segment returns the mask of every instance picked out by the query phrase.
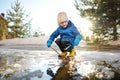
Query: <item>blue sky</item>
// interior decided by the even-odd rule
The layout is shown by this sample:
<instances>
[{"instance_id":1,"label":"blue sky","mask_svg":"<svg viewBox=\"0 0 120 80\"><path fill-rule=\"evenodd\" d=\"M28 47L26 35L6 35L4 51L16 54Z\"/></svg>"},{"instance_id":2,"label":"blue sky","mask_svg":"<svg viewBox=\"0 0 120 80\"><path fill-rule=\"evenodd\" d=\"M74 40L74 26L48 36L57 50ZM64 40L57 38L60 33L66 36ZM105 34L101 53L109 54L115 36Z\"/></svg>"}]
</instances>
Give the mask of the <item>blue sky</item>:
<instances>
[{"instance_id":1,"label":"blue sky","mask_svg":"<svg viewBox=\"0 0 120 80\"><path fill-rule=\"evenodd\" d=\"M87 25L85 25L86 20L81 19L81 18L78 14L77 9L76 11L74 4L73 6L74 0L18 0L21 2L21 6L23 7L26 12L24 13L28 14L26 13L30 13L29 17L33 20L32 21L31 27L32 31L38 31L38 30L42 31L47 35L51 34L58 26L57 23L57 13L61 11L63 11L67 12L69 19L73 21L77 27L80 27L84 29L86 27L83 27ZM2 13L2 12L6 14L6 11L9 9L11 9L11 2L13 5L15 0L3 0L1 1L0 2L0 13Z\"/></svg>"}]
</instances>

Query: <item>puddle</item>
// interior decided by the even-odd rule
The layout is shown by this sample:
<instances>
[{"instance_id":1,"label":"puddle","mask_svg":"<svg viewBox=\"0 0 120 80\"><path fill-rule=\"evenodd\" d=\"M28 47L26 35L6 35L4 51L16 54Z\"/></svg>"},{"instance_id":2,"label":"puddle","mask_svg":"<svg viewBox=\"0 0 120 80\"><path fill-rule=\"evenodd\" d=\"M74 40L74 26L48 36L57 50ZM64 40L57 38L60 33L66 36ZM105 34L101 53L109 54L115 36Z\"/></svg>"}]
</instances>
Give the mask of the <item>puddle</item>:
<instances>
[{"instance_id":1,"label":"puddle","mask_svg":"<svg viewBox=\"0 0 120 80\"><path fill-rule=\"evenodd\" d=\"M120 60L116 60L118 61L111 61L113 62L109 61L86 61L78 62L72 61L68 63L65 65L60 66L56 72L52 71L52 68L48 68L47 72L49 76L53 77L50 79L53 80L120 80Z\"/></svg>"},{"instance_id":2,"label":"puddle","mask_svg":"<svg viewBox=\"0 0 120 80\"><path fill-rule=\"evenodd\" d=\"M95 59L87 60L88 59L79 60L79 58L76 58L64 63L60 60L56 58L56 56L51 53L50 54L46 52L29 52L23 51L8 51L4 52L3 52L0 57L0 80L120 80L120 59L108 60L109 59L99 60Z\"/></svg>"}]
</instances>

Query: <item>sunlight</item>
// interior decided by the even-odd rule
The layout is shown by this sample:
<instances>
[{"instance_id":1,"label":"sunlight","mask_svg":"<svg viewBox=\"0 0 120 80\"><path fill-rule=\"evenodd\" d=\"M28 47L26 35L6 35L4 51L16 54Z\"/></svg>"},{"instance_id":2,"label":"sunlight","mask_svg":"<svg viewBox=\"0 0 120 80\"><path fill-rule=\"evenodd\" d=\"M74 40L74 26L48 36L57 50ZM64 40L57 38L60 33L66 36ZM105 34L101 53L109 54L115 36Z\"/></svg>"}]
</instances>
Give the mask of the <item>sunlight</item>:
<instances>
[{"instance_id":1,"label":"sunlight","mask_svg":"<svg viewBox=\"0 0 120 80\"><path fill-rule=\"evenodd\" d=\"M95 72L95 65L94 65L89 61L83 61L85 62L81 62L80 66L81 66L78 70L78 72L84 76L87 76L91 73Z\"/></svg>"},{"instance_id":2,"label":"sunlight","mask_svg":"<svg viewBox=\"0 0 120 80\"><path fill-rule=\"evenodd\" d=\"M80 20L82 20L80 25L80 29L81 29L83 35L87 36L91 36L92 34L92 30L91 32L90 28L92 25L92 24L89 20L81 18L83 19Z\"/></svg>"}]
</instances>

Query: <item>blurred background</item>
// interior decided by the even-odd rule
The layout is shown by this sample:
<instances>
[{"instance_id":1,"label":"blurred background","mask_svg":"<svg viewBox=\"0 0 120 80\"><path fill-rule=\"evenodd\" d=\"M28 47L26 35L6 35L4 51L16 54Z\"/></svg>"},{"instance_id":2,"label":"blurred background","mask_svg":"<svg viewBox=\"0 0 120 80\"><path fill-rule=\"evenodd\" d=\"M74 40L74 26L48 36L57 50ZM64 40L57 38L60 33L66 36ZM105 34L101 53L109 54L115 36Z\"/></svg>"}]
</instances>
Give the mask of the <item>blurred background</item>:
<instances>
[{"instance_id":1,"label":"blurred background","mask_svg":"<svg viewBox=\"0 0 120 80\"><path fill-rule=\"evenodd\" d=\"M67 12L68 15L70 20L73 21L76 26L82 35L83 36L83 40L87 42L89 44L111 45L115 45L119 46L120 32L120 14L119 16L120 10L120 2L119 0L113 1L115 0L53 0L52 2L48 0L35 0L37 1L29 0L30 1L24 0L2 0L0 4L0 40L10 39L17 38L37 37L40 36L49 36L58 26L56 17L58 12L63 11ZM117 44L112 44L112 43L116 43Z\"/></svg>"}]
</instances>

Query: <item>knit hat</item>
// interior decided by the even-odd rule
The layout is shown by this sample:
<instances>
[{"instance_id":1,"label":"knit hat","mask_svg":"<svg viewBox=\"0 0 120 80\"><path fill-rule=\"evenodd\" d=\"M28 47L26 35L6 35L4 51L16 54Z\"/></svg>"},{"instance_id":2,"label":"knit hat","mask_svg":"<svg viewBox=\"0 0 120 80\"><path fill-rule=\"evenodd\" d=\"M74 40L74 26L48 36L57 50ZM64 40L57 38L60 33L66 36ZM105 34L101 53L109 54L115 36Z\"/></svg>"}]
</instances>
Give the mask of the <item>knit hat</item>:
<instances>
[{"instance_id":1,"label":"knit hat","mask_svg":"<svg viewBox=\"0 0 120 80\"><path fill-rule=\"evenodd\" d=\"M58 23L59 24L64 21L68 21L68 18L66 13L65 12L62 12L58 13L57 19Z\"/></svg>"}]
</instances>

